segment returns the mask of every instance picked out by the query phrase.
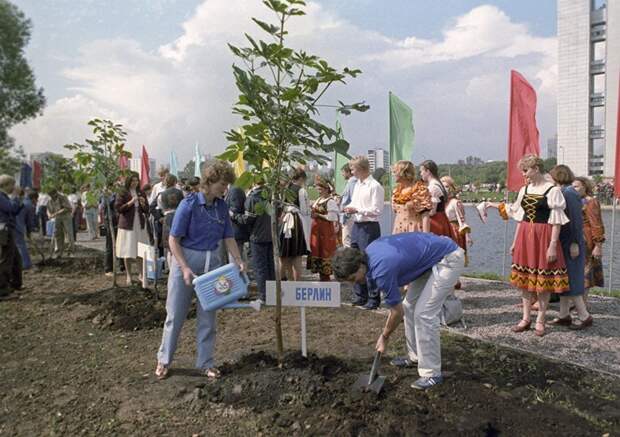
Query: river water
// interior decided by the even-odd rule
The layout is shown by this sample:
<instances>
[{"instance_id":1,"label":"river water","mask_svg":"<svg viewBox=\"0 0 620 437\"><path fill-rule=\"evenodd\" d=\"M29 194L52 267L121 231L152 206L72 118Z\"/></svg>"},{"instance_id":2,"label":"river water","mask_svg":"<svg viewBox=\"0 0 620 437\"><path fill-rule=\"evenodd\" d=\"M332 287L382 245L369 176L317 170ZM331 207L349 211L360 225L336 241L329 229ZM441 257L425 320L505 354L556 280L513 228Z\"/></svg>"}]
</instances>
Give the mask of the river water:
<instances>
[{"instance_id":1,"label":"river water","mask_svg":"<svg viewBox=\"0 0 620 437\"><path fill-rule=\"evenodd\" d=\"M506 247L504 251L504 236L506 224L499 216L496 210L490 209L488 215L488 224L483 224L479 218L474 206L466 205L466 219L472 230L472 237L474 244L469 249L469 265L465 272L476 273L489 273L502 274L503 253L506 253L505 260L506 275L510 272L510 265L511 259L508 253L517 223L510 219L507 223L507 236ZM611 240L611 232L612 210L602 210L606 233L606 241L603 247L603 261L605 276L605 287L608 287ZM616 210L615 253L613 269L612 288L616 289L620 288L620 210ZM390 215L385 213L381 225L382 235L388 235L390 231ZM386 211L389 211L389 204L386 204Z\"/></svg>"}]
</instances>

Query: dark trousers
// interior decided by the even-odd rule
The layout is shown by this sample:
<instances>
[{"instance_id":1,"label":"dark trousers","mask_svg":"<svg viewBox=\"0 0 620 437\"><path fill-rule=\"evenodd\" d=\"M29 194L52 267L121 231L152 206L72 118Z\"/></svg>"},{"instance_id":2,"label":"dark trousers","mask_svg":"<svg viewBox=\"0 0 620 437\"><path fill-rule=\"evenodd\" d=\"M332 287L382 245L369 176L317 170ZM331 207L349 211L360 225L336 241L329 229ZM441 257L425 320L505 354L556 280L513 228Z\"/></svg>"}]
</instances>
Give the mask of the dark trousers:
<instances>
[{"instance_id":1,"label":"dark trousers","mask_svg":"<svg viewBox=\"0 0 620 437\"><path fill-rule=\"evenodd\" d=\"M377 239L381 236L380 226L378 222L355 222L353 225L351 237L351 247L365 251L367 246L373 241ZM380 293L378 289L370 287L366 284L359 284L355 283L353 288L354 294L354 302L357 303L362 304L366 302L370 305L379 306L381 301Z\"/></svg>"},{"instance_id":2,"label":"dark trousers","mask_svg":"<svg viewBox=\"0 0 620 437\"><path fill-rule=\"evenodd\" d=\"M8 294L13 289L18 289L22 287L22 261L16 245L14 230L10 230L7 243L2 249L0 256L0 296Z\"/></svg>"},{"instance_id":3,"label":"dark trousers","mask_svg":"<svg viewBox=\"0 0 620 437\"><path fill-rule=\"evenodd\" d=\"M38 220L39 218L40 228L40 232L41 236L45 237L46 235L46 227L48 219L47 210L47 206L41 206L39 209Z\"/></svg>"},{"instance_id":4,"label":"dark trousers","mask_svg":"<svg viewBox=\"0 0 620 437\"><path fill-rule=\"evenodd\" d=\"M260 298L264 301L266 300L266 281L271 280L275 280L275 270L273 248L272 242L262 243L250 242L252 264Z\"/></svg>"}]
</instances>

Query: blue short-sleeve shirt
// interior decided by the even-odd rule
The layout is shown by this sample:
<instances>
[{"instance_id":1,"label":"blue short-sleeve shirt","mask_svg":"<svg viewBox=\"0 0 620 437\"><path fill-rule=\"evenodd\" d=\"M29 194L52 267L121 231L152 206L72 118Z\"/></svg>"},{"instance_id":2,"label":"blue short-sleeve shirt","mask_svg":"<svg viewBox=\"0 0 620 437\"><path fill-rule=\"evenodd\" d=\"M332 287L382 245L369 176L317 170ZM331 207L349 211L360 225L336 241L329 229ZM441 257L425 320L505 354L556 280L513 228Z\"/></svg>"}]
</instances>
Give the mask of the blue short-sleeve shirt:
<instances>
[{"instance_id":1,"label":"blue short-sleeve shirt","mask_svg":"<svg viewBox=\"0 0 620 437\"><path fill-rule=\"evenodd\" d=\"M215 250L218 246L220 240L233 237L233 231L227 205L222 199L215 199L213 203L208 204L203 192L189 194L186 198L182 200L176 210L170 233L170 235L180 239L181 246L190 249L202 251Z\"/></svg>"},{"instance_id":2,"label":"blue short-sleeve shirt","mask_svg":"<svg viewBox=\"0 0 620 437\"><path fill-rule=\"evenodd\" d=\"M382 237L372 242L366 249L368 257L368 264L367 280L384 293L386 305L393 306L402 302L400 287L405 286L421 276L450 253L458 249L456 243L447 237L437 236L431 233L414 232Z\"/></svg>"}]
</instances>

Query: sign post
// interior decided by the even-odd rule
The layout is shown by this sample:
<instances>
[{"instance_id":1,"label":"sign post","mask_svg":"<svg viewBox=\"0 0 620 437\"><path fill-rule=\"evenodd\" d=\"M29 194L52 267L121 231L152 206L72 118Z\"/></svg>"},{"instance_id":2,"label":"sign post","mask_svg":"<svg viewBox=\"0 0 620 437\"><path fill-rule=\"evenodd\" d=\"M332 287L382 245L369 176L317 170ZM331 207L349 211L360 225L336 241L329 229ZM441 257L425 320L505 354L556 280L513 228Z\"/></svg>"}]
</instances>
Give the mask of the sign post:
<instances>
[{"instance_id":1,"label":"sign post","mask_svg":"<svg viewBox=\"0 0 620 437\"><path fill-rule=\"evenodd\" d=\"M299 307L301 319L301 344L302 356L307 357L307 348L306 307L340 307L341 302L340 297L340 282L320 282L298 281L286 281L281 284L282 291L281 296L282 306ZM276 281L266 281L266 304L270 306L276 306Z\"/></svg>"}]
</instances>

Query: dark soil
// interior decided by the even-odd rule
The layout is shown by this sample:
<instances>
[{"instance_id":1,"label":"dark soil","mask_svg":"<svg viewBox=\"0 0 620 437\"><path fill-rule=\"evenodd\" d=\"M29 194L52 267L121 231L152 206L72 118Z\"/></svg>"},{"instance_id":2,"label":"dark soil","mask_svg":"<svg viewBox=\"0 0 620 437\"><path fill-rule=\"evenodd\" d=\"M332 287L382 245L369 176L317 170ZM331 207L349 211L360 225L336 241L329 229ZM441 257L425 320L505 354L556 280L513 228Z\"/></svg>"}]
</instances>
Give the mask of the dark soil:
<instances>
[{"instance_id":1,"label":"dark soil","mask_svg":"<svg viewBox=\"0 0 620 437\"><path fill-rule=\"evenodd\" d=\"M409 385L418 377L416 369L394 369L387 362L405 348L402 327L395 334L380 370L387 380L381 395L353 393L351 386L360 374L370 371L374 343L385 317L349 307L307 310L309 359L299 355L299 311L285 307L283 317L286 356L281 367L274 357L273 309L218 311L217 359L224 377L210 382L192 369L195 353L195 319L186 322L169 379L157 382L153 375L165 312L163 300L155 301L153 294L137 287L110 289L111 279L103 276L101 257L89 251L79 251L77 259L56 262L25 274L26 289L16 299L0 302L0 345L4 354L0 370L0 435L356 435L545 436L550 435L586 436L617 435L620 429L620 380L580 368L449 334L442 335L442 353L446 382L425 393L412 390Z\"/></svg>"}]
</instances>

